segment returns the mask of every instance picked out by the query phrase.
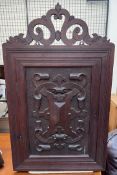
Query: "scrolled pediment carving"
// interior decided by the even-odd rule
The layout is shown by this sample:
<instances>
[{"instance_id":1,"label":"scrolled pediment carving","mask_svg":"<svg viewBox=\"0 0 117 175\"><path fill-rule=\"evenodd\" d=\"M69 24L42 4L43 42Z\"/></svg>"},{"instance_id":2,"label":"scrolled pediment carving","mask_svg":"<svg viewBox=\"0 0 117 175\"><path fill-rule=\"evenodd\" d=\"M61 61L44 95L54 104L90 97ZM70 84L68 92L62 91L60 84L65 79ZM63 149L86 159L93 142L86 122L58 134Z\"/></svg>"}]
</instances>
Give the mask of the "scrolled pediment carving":
<instances>
[{"instance_id":1,"label":"scrolled pediment carving","mask_svg":"<svg viewBox=\"0 0 117 175\"><path fill-rule=\"evenodd\" d=\"M79 46L86 45L84 46L95 45L101 45L110 43L110 42L106 37L102 37L95 33L90 36L89 34L89 30L87 25L86 22L81 19L76 18L73 16L71 16L69 12L65 9L61 8L61 6L58 2L57 5L56 4L55 9L50 9L45 15L40 18L39 18L32 20L28 26L26 37L22 37L24 36L23 34L19 34L19 35L14 37L10 37L8 41L7 39L7 43L26 45L30 45L33 41L36 45L42 45L47 46L54 45L54 42L57 41L62 41L63 45L70 46L78 45ZM54 20L62 20L64 15L64 21L62 25L60 30L56 30L52 20L52 15L54 18ZM50 36L47 38L45 38L44 32L43 28L40 27L42 26L46 27L49 31L50 32ZM72 32L72 37L70 38L68 38L67 33L69 28L73 26L75 26L75 27Z\"/></svg>"}]
</instances>

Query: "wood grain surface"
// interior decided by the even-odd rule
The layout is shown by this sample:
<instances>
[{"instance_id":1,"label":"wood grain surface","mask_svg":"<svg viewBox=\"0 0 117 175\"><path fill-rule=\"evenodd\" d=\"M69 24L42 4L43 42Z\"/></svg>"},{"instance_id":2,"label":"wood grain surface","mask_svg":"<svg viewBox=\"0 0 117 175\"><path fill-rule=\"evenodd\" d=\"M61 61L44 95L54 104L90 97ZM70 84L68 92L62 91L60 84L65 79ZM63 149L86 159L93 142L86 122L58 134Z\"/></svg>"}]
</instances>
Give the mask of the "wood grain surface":
<instances>
[{"instance_id":1,"label":"wood grain surface","mask_svg":"<svg viewBox=\"0 0 117 175\"><path fill-rule=\"evenodd\" d=\"M10 138L9 134L0 134L0 149L2 150L3 154L3 156L5 163L4 167L1 169L0 170L0 175L27 175L30 174L26 172L22 172L16 173L18 172L13 171L12 167L12 163L11 150L10 142ZM69 173L69 175L73 175L73 174L75 175L79 174L77 175L101 175L101 172L96 172L92 173ZM48 175L68 175L68 172L67 174L65 173L56 173L54 174L48 173ZM42 175L44 174L39 174Z\"/></svg>"}]
</instances>

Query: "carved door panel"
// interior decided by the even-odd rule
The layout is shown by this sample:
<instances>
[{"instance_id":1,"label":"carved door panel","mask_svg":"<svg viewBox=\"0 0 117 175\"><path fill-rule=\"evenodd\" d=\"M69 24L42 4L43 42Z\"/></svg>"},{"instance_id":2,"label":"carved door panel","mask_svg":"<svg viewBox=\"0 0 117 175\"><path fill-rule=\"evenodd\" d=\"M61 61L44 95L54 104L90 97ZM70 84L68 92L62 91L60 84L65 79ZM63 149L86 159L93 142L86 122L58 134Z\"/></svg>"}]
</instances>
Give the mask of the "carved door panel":
<instances>
[{"instance_id":1,"label":"carved door panel","mask_svg":"<svg viewBox=\"0 0 117 175\"><path fill-rule=\"evenodd\" d=\"M26 73L27 79L28 108L29 120L29 128L31 128L30 133L30 142L32 154L53 155L88 154L88 134L89 128L90 106L90 95L91 73L91 68L82 69L84 68L29 68Z\"/></svg>"},{"instance_id":2,"label":"carved door panel","mask_svg":"<svg viewBox=\"0 0 117 175\"><path fill-rule=\"evenodd\" d=\"M31 54L21 52L17 53L11 53L10 67L13 67L13 81L15 86L14 93L16 93L16 99L12 99L16 105L14 111L16 117L14 116L15 119L13 127L17 123L12 129L17 131L13 135L13 141L15 138L15 146L18 149L13 158L15 169L22 170L29 170L34 168L36 170L57 170L72 170L101 169L101 166L95 162L99 159L97 147L100 145L100 137L101 131L99 127L100 123L99 116L99 106L101 82L101 70L103 57L101 58L102 53L100 53L98 58L94 58L94 54L90 53L87 64L87 54L83 53L83 59L80 53L70 53L70 50L63 54L63 51L59 50L59 53L49 53L45 51L45 57L41 58L43 54L39 52L38 54L30 53ZM69 165L69 161L72 166L72 169ZM48 166L51 162L52 166ZM56 166L53 167L54 162ZM18 114L17 111L21 111ZM44 165L42 167L42 161ZM69 60L69 62L65 61Z\"/></svg>"},{"instance_id":3,"label":"carved door panel","mask_svg":"<svg viewBox=\"0 0 117 175\"><path fill-rule=\"evenodd\" d=\"M32 21L29 25L26 37L21 34L19 36L11 37L7 43L3 44L3 49L5 68L5 74L7 89L10 128L13 163L14 170L21 171L37 170L50 171L55 171L102 170L105 168L106 160L106 144L108 129L108 121L110 100L112 77L113 58L114 46L109 40L96 34L90 37L87 26L85 22L70 15L68 11L62 8L58 3L55 8L48 11L46 16ZM61 20L63 15L66 18L60 31L56 31L50 17ZM50 37L47 39L44 38L42 29L37 25L45 25L50 31ZM67 38L67 30L73 25L79 25L73 31L72 38ZM61 40L65 46L61 45L57 46L50 46L56 41Z\"/></svg>"}]
</instances>

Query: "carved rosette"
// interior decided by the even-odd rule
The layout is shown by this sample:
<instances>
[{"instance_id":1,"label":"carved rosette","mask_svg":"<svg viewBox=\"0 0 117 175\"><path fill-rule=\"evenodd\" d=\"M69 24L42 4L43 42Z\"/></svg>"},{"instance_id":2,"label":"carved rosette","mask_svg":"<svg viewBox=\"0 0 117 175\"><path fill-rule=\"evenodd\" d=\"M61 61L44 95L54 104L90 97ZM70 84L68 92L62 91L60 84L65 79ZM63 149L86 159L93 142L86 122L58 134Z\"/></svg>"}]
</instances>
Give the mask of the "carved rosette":
<instances>
[{"instance_id":1,"label":"carved rosette","mask_svg":"<svg viewBox=\"0 0 117 175\"><path fill-rule=\"evenodd\" d=\"M87 85L87 76L83 73L70 73L68 82L65 76L64 78L61 74L54 75L54 76L50 82L50 75L45 73L35 73L32 80L34 88L34 92L33 97L34 101L33 112L33 117L36 123L34 132L36 139L36 144L35 148L38 152L47 151L54 149L60 150L65 149L73 151L76 151L80 153L85 153L85 148L81 143L85 136L85 127L84 120L87 116L86 99L86 92L85 88ZM43 101L45 97L47 104L42 107ZM73 101L75 101L75 106Z\"/></svg>"},{"instance_id":2,"label":"carved rosette","mask_svg":"<svg viewBox=\"0 0 117 175\"><path fill-rule=\"evenodd\" d=\"M10 37L8 41L6 42L8 43L24 45L30 45L34 40L36 45L41 45L48 46L53 44L55 40L58 41L62 41L64 45L71 46L72 46L77 43L79 46L83 45L87 46L88 45L97 45L97 46L101 44L103 45L105 44L109 44L110 41L105 37L102 37L94 33L91 37L89 34L88 27L86 23L82 20L74 17L75 16L70 16L69 12L65 9L63 9L62 10L61 5L57 4L55 7L55 9L50 9L45 16L43 16L40 18L32 20L28 26L27 33L26 37L23 38L23 34L19 34L19 35L14 37ZM51 17L54 16L54 19L57 20L57 19L62 20L62 19L64 15L65 19L62 26L60 31L55 29ZM72 37L70 40L67 36L67 32L70 27L76 25L78 26L73 30ZM49 30L50 34L49 38L47 39L44 38L44 32L40 26L44 26L45 27Z\"/></svg>"}]
</instances>

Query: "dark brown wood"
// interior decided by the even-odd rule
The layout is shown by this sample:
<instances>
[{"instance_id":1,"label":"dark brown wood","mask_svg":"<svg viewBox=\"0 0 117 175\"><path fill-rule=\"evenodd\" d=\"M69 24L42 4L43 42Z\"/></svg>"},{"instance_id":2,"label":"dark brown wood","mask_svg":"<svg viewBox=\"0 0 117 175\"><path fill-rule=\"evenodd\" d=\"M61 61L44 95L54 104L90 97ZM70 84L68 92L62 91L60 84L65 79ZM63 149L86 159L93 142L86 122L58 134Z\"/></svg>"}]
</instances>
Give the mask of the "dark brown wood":
<instances>
[{"instance_id":1,"label":"dark brown wood","mask_svg":"<svg viewBox=\"0 0 117 175\"><path fill-rule=\"evenodd\" d=\"M31 175L27 172L14 172L12 168L11 153L10 139L9 134L3 133L1 134L0 132L0 138L1 144L0 146L3 152L3 154L5 165L4 167L0 169L0 175L7 175L5 174L10 175ZM75 173L75 174L80 175L102 175L102 173L100 172L88 172L86 173L82 172L78 172L80 173ZM54 175L74 175L74 173L74 172L69 173L67 172L68 173L63 172L59 173L61 172L58 172L54 173ZM44 175L43 171L42 173L38 173L41 175ZM50 175L53 175L53 173L49 172L51 173L47 173Z\"/></svg>"},{"instance_id":2,"label":"dark brown wood","mask_svg":"<svg viewBox=\"0 0 117 175\"><path fill-rule=\"evenodd\" d=\"M35 19L31 22L30 23L28 27L27 34L25 38L23 38L23 34L21 32L18 36L12 37L11 36L7 42L10 44L12 43L13 44L26 45L30 44L34 41L36 45L43 45L48 46L54 43L55 39L57 41L61 40L63 43L64 44L68 46L71 46L77 43L77 45L94 45L92 46L99 45L105 45L109 44L109 39L108 41L106 37L102 37L96 34L97 33L92 34L92 38L89 34L88 27L86 23L82 20L74 17L75 16L70 16L69 12L65 9L62 9L60 4L58 3L55 7L55 9L52 9L47 12L46 16L42 16L41 18ZM57 20L57 19L61 20L63 15L65 18L65 19L61 28L61 31L56 30L54 26L53 22L51 18L53 15L55 20ZM50 37L47 39L44 38L44 33L42 29L39 25L45 26L49 31L50 33ZM77 25L77 27L75 27L72 33L72 38L70 39L68 39L67 34L68 29L73 25Z\"/></svg>"},{"instance_id":3,"label":"dark brown wood","mask_svg":"<svg viewBox=\"0 0 117 175\"><path fill-rule=\"evenodd\" d=\"M69 171L88 170L102 170L105 168L106 154L106 146L108 122L112 77L114 45L105 38L94 34L92 38L89 35L88 28L85 22L81 20L69 15L69 12L57 4L55 8L48 11L46 16L32 21L28 27L27 35L24 39L22 34L13 38L13 37L3 45L3 49L7 90L9 113L9 117L11 137L13 164L14 170L22 171L35 170L52 171L56 170L61 171L65 170ZM55 19L61 19L63 14L65 16L65 20L61 29L61 31L56 31L51 21L51 17L53 14ZM43 31L38 27L35 34L34 29L39 24L47 27L50 31L50 39L44 39ZM76 23L78 26L73 32L72 39L68 39L66 35L67 29ZM57 40L61 39L64 45L52 46L55 40ZM36 45L31 45L33 40L35 41ZM80 30L82 27L82 33Z\"/></svg>"},{"instance_id":4,"label":"dark brown wood","mask_svg":"<svg viewBox=\"0 0 117 175\"><path fill-rule=\"evenodd\" d=\"M0 79L4 79L5 78L4 73L4 65L0 65Z\"/></svg>"}]
</instances>

